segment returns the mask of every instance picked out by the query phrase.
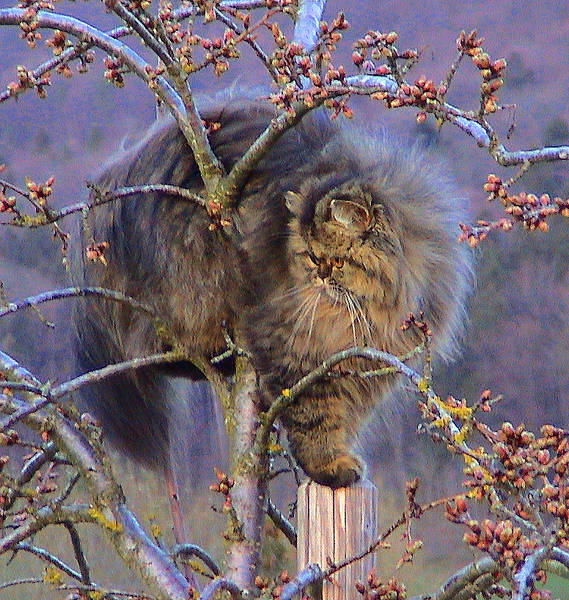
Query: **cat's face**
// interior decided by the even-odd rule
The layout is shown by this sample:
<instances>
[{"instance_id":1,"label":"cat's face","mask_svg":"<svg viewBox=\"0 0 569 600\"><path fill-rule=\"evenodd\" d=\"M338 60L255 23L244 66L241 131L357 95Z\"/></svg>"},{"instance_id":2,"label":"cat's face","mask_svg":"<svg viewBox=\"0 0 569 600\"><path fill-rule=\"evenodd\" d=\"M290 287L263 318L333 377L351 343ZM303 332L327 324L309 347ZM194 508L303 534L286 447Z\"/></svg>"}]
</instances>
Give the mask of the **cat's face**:
<instances>
[{"instance_id":1,"label":"cat's face","mask_svg":"<svg viewBox=\"0 0 569 600\"><path fill-rule=\"evenodd\" d=\"M287 192L287 205L291 213L289 245L291 288L298 290L298 319L325 326L325 336L345 334L350 344L372 343L375 331L384 330L386 314L396 312L400 297L401 271L405 263L396 219L384 203L361 185L348 183L327 191L311 204L303 195Z\"/></svg>"},{"instance_id":2,"label":"cat's face","mask_svg":"<svg viewBox=\"0 0 569 600\"><path fill-rule=\"evenodd\" d=\"M293 265L290 273L296 280L296 285L309 284L320 288L336 303L344 293L366 304L370 301L388 306L395 300L402 248L393 218L384 203L374 198L372 192L356 184L345 184L328 192L316 202L313 210L307 210L306 201L301 195L293 192L287 192L287 205L293 216L290 224L291 234L289 242Z\"/></svg>"}]
</instances>

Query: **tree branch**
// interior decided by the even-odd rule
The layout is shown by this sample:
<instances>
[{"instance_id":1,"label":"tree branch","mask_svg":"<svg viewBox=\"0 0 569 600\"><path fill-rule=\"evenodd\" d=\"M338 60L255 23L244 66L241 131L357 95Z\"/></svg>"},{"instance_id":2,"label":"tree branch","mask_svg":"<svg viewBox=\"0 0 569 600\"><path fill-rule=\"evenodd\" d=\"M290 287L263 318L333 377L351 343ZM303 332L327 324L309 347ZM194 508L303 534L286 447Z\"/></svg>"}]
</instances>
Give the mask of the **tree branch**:
<instances>
[{"instance_id":1,"label":"tree branch","mask_svg":"<svg viewBox=\"0 0 569 600\"><path fill-rule=\"evenodd\" d=\"M86 373L57 386L51 389L49 396L52 400L60 398L75 391L84 385L101 381L108 378L132 369L138 369L153 365L162 364L179 361L182 357L178 352L166 352L147 356L124 361L95 370Z\"/></svg>"},{"instance_id":2,"label":"tree branch","mask_svg":"<svg viewBox=\"0 0 569 600\"><path fill-rule=\"evenodd\" d=\"M237 201L238 195L247 178L252 170L266 153L287 130L295 126L312 108L307 107L304 103L299 102L294 105L294 114L283 113L273 119L264 131L251 145L240 159L236 162L227 176L220 183L215 193L216 198L221 206L227 208L234 206ZM315 100L315 107L323 103L324 99Z\"/></svg>"},{"instance_id":3,"label":"tree branch","mask_svg":"<svg viewBox=\"0 0 569 600\"><path fill-rule=\"evenodd\" d=\"M73 523L69 522L64 522L63 524L68 531L76 560L80 570L80 581L86 585L91 585L91 583L89 567L82 549L81 539Z\"/></svg>"},{"instance_id":4,"label":"tree branch","mask_svg":"<svg viewBox=\"0 0 569 600\"><path fill-rule=\"evenodd\" d=\"M255 577L259 562L266 490L267 454L263 451L259 453L254 451L255 438L258 427L259 405L257 395L257 376L247 359L239 356L236 360L236 382L233 393L233 405L240 407L235 412L235 429L233 443L233 472L235 484L231 492L232 505L240 525L239 530L231 532L231 544L228 552L227 572L240 589L253 590Z\"/></svg>"},{"instance_id":5,"label":"tree branch","mask_svg":"<svg viewBox=\"0 0 569 600\"><path fill-rule=\"evenodd\" d=\"M106 192L97 197L97 191L95 186L88 184L88 187L92 187L95 191L96 199L92 202L81 202L70 205L58 210L50 210L35 216L23 215L17 215L14 219L2 224L31 228L36 228L54 223L72 214L79 213L107 203L134 195L156 193L179 197L193 202L204 208L206 204L205 199L200 195L184 188L172 185L164 184L152 184L137 186L118 188L114 190Z\"/></svg>"},{"instance_id":6,"label":"tree branch","mask_svg":"<svg viewBox=\"0 0 569 600\"><path fill-rule=\"evenodd\" d=\"M67 575L78 581L82 581L81 573L77 572L58 558L50 553L46 550L27 543L22 542L15 545L12 549L14 552L23 551L30 553L53 565Z\"/></svg>"},{"instance_id":7,"label":"tree branch","mask_svg":"<svg viewBox=\"0 0 569 600\"><path fill-rule=\"evenodd\" d=\"M532 150L508 151L503 144L496 142L496 136L492 127L485 121L479 123L479 117L462 110L448 103L444 103L440 108L434 107L432 111L437 114L438 110L444 118L475 139L478 145L487 149L496 162L505 167L521 164L527 161L531 163L556 161L561 160L569 160L569 146L548 147ZM379 91L386 92L392 95L396 94L399 88L396 82L388 77L368 75L359 75L346 78L345 92L367 95ZM332 84L331 88L343 89L342 86Z\"/></svg>"},{"instance_id":8,"label":"tree branch","mask_svg":"<svg viewBox=\"0 0 569 600\"><path fill-rule=\"evenodd\" d=\"M292 580L284 586L280 595L280 600L291 600L297 594L301 593L303 589L312 584L322 581L324 575L318 564L308 564L305 568L298 572Z\"/></svg>"},{"instance_id":9,"label":"tree branch","mask_svg":"<svg viewBox=\"0 0 569 600\"><path fill-rule=\"evenodd\" d=\"M267 514L276 526L285 536L289 541L293 547L297 548L297 534L293 526L277 507L274 504L269 498L267 501Z\"/></svg>"},{"instance_id":10,"label":"tree branch","mask_svg":"<svg viewBox=\"0 0 569 600\"><path fill-rule=\"evenodd\" d=\"M534 579L536 570L537 570L542 560L546 559L550 551L550 549L546 547L542 547L527 556L523 562L521 568L513 575L514 591L512 596L512 600L523 600L528 597L528 589L531 585Z\"/></svg>"},{"instance_id":11,"label":"tree branch","mask_svg":"<svg viewBox=\"0 0 569 600\"><path fill-rule=\"evenodd\" d=\"M211 556L205 550L198 546L193 544L181 544L173 546L170 552L170 556L176 557L189 558L196 555L211 571L215 576L219 576L221 572L220 568Z\"/></svg>"},{"instance_id":12,"label":"tree branch","mask_svg":"<svg viewBox=\"0 0 569 600\"><path fill-rule=\"evenodd\" d=\"M484 575L496 573L499 569L497 563L489 557L485 557L462 568L449 577L441 586L438 591L432 594L427 594L411 598L410 600L454 600L457 594L469 585L473 584L477 580Z\"/></svg>"},{"instance_id":13,"label":"tree branch","mask_svg":"<svg viewBox=\"0 0 569 600\"><path fill-rule=\"evenodd\" d=\"M33 518L28 520L16 529L0 539L0 554L13 550L16 545L50 525L60 524L66 521L79 522L88 522L95 523L96 519L89 513L90 509L88 505L75 505L59 507L46 506L39 509L34 513Z\"/></svg>"},{"instance_id":14,"label":"tree branch","mask_svg":"<svg viewBox=\"0 0 569 600\"><path fill-rule=\"evenodd\" d=\"M187 600L189 591L187 582L167 554L148 537L126 505L122 491L114 479L107 464L102 462L92 446L70 421L58 412L47 407L41 411L27 416L26 423L33 429L49 436L80 472L88 489L93 503L84 514L75 507L59 507L56 511L49 507L40 510L50 510L47 518L57 522L69 521L76 522L79 517L99 524L126 565L136 570L160 600ZM32 524L26 524L0 542L0 552L9 545L21 541L28 535L26 528L39 527L37 518ZM14 397L2 397L0 401L0 408L6 412L14 412L26 404ZM14 367L20 366L11 358Z\"/></svg>"},{"instance_id":15,"label":"tree branch","mask_svg":"<svg viewBox=\"0 0 569 600\"><path fill-rule=\"evenodd\" d=\"M60 54L41 64L36 68L30 72L33 79L37 79L46 73L52 70L60 65L70 61L78 57L91 48L90 45L80 42L73 47L65 50ZM131 34L129 27L118 27L106 32L109 37L116 39ZM0 102L6 101L13 96L9 89L0 94Z\"/></svg>"},{"instance_id":16,"label":"tree branch","mask_svg":"<svg viewBox=\"0 0 569 600\"><path fill-rule=\"evenodd\" d=\"M293 41L303 46L305 53L309 54L318 41L318 34L320 21L326 4L326 0L299 0L293 37Z\"/></svg>"},{"instance_id":17,"label":"tree branch","mask_svg":"<svg viewBox=\"0 0 569 600\"><path fill-rule=\"evenodd\" d=\"M172 62L172 58L168 53L166 49L137 17L123 6L119 0L105 0L105 6L113 12L131 28L133 32L139 35L143 43L154 52L159 59L166 65Z\"/></svg>"},{"instance_id":18,"label":"tree branch","mask_svg":"<svg viewBox=\"0 0 569 600\"><path fill-rule=\"evenodd\" d=\"M234 600L242 600L243 597L241 588L233 582L225 578L216 578L204 588L200 596L200 600L211 600L216 597L217 593L223 590L228 591Z\"/></svg>"},{"instance_id":19,"label":"tree branch","mask_svg":"<svg viewBox=\"0 0 569 600\"><path fill-rule=\"evenodd\" d=\"M0 318L8 314L12 314L24 308L33 307L46 302L72 297L99 297L116 301L127 304L134 309L141 311L153 317L155 316L155 312L152 307L136 299L116 291L104 288L96 287L70 287L61 289L49 291L14 302L10 302L6 305L0 308Z\"/></svg>"},{"instance_id":20,"label":"tree branch","mask_svg":"<svg viewBox=\"0 0 569 600\"><path fill-rule=\"evenodd\" d=\"M145 68L150 66L135 52L125 44L113 38L94 27L76 18L61 14L38 11L34 17L40 28L56 29L66 32L76 37L81 41L101 49L118 59L134 73L147 83L151 80ZM186 118L186 110L180 97L168 82L162 77L158 76L153 80L156 85L155 91L162 101L169 106L178 122ZM8 9L0 9L0 25L18 25L22 22L26 22L26 11L22 9L12 8Z\"/></svg>"}]
</instances>

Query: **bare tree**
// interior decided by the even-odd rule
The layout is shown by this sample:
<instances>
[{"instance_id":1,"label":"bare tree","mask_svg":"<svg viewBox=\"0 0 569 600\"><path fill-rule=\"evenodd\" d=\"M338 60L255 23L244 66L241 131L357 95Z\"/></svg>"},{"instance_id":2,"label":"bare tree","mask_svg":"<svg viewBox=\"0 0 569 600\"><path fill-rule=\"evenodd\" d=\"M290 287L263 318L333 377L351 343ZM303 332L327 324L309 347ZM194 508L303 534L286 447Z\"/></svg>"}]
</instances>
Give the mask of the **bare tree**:
<instances>
[{"instance_id":1,"label":"bare tree","mask_svg":"<svg viewBox=\"0 0 569 600\"><path fill-rule=\"evenodd\" d=\"M397 357L373 348L356 347L335 354L275 399L268 410L261 412L256 401L256 375L239 339L228 341L228 355L234 355L239 375L231 387L203 357L185 357L174 351L107 366L57 385L39 379L8 355L0 352L0 367L4 380L0 401L2 442L15 447L23 443L13 426L19 423L38 434L30 457L15 466L16 458L1 472L3 526L0 553L33 552L48 564L42 581L85 597L117 597L134 594L106 588L92 580L77 525L94 524L104 532L119 558L140 575L146 587L145 597L182 599L199 595L206 600L222 589L238 599L254 592L287 599L365 555L380 550L394 531L401 529L407 536L407 550L401 561L410 561L419 546L410 536L409 522L437 506L445 505L448 519L465 527L464 540L487 556L461 569L428 598L472 598L479 594L508 594L515 599L547 597L534 586L550 571L569 576L567 464L569 457L566 431L545 425L538 436L506 422L495 432L478 415L490 410L495 398L486 390L471 406L451 397L444 400L434 391L427 359L423 374L408 366L408 357ZM473 247L495 230L509 230L518 225L544 231L551 216L569 216L569 199L511 192L510 187L536 163L569 160L569 146L545 147L533 150L508 150L492 124L492 116L501 109L498 96L507 62L489 57L475 31L458 35L456 57L439 85L425 77L409 79L420 53L398 48L396 32L369 31L353 45L353 73L335 63L335 48L348 24L343 14L322 22L324 2L304 0L234 0L182 2L178 8L162 0L156 8L145 0L105 0L105 7L124 24L106 32L79 19L56 12L47 0L26 0L17 7L0 9L0 25L19 27L20 36L32 47L46 35L55 57L33 69L18 66L17 77L0 96L0 102L12 100L29 91L46 96L52 71L65 72L74 62L88 70L99 50L106 54L104 77L119 88L132 74L144 81L160 105L172 114L192 151L204 185L202 195L163 184L118 189L57 210L52 206L53 180L38 184L30 180L25 188L0 179L0 209L9 225L27 228L49 227L66 250L68 235L62 228L65 218L140 192L158 191L183 197L207 210L213 228L223 229L230 221L250 171L284 132L296 126L307 113L323 105L336 117L351 116L350 98L365 95L379 107L412 109L419 122L431 117L441 126L448 124L458 127L502 166L518 167L508 182L489 174L484 191L504 205L505 216L494 221L461 224L461 238ZM268 514L291 542L296 539L293 527L267 497L272 426L301 392L352 356L369 360L369 370L357 374L363 378L398 373L416 388L426 432L465 459L467 486L454 496L419 505L415 499L417 483L409 483L403 516L372 544L344 563L322 568L312 565L290 578L286 573L273 582L257 579L264 515ZM96 425L73 408L65 398L80 387L127 370L183 359L192 359L209 380L223 404L233 409L232 474L219 473L215 489L223 496L231 530L227 567L223 572L204 549L190 544L166 550L142 530L109 466ZM209 145L208 133L195 102L191 75L210 68L219 76L240 56L241 46L249 45L274 84L268 99L279 113L228 172ZM160 320L145 304L110 289L71 287L4 304L0 317L50 301L79 296L96 296L127 304ZM469 112L445 100L463 59L470 59L480 74L478 109ZM74 568L30 541L36 532L58 524L58 536L69 535L78 567ZM356 589L365 598L404 598L405 590L397 581L381 581L373 574ZM174 558L196 556L213 578L201 591L191 572L185 577ZM430 332L417 314L404 325L419 332L428 349ZM89 259L105 261L104 240L86 248ZM493 515L482 521L470 515L469 503L478 502ZM73 492L78 481L84 482L86 501L77 500ZM207 23L219 23L224 34L209 37ZM42 485L34 490L28 485L32 477L39 477ZM283 25L282 14L293 19L290 27Z\"/></svg>"}]
</instances>

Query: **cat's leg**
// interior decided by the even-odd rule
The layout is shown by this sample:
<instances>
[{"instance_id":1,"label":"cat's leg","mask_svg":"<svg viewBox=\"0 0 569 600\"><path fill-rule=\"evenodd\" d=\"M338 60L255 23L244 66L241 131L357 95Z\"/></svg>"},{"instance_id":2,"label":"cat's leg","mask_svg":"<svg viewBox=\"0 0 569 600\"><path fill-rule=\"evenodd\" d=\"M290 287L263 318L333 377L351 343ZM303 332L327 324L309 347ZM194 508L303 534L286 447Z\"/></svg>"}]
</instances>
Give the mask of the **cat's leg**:
<instances>
[{"instance_id":1,"label":"cat's leg","mask_svg":"<svg viewBox=\"0 0 569 600\"><path fill-rule=\"evenodd\" d=\"M290 447L295 458L309 477L321 484L335 488L349 486L364 477L366 466L362 458L352 452L351 448L360 420L358 415L347 415L346 404L338 395L336 390L321 386L315 386L309 393L297 399L295 403L287 409L282 421L287 430Z\"/></svg>"}]
</instances>

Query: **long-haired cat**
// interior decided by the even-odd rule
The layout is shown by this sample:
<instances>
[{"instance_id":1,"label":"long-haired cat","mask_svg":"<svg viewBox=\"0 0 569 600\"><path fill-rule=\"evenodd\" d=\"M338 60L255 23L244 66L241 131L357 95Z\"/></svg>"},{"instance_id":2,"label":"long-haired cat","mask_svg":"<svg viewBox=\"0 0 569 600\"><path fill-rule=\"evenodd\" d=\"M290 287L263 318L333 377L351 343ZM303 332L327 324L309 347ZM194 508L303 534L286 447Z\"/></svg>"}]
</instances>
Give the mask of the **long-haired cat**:
<instances>
[{"instance_id":1,"label":"long-haired cat","mask_svg":"<svg viewBox=\"0 0 569 600\"><path fill-rule=\"evenodd\" d=\"M92 210L88 231L96 241L108 241L107 263L84 263L80 282L116 289L150 304L170 325L176 343L192 354L214 355L225 349L221 323L244 339L260 378L260 391L265 405L334 352L356 345L368 345L399 355L414 349L419 337L400 329L406 314L422 310L432 331L434 350L444 357L452 355L465 318L464 304L471 278L469 250L457 242L457 222L465 219L463 203L440 171L416 149L404 147L378 132L346 121L333 121L317 110L281 138L251 173L242 191L231 235L209 229L210 219L201 207L179 198L149 194L116 201ZM362 476L364 464L351 450L358 430L396 385L396 377L365 379L350 375L322 380L298 397L282 418L294 456L311 479L333 487L349 485ZM157 368L130 373L88 389L87 400L114 441L142 462L156 466L168 459L168 377ZM86 370L164 349L153 323L144 315L116 302L83 303L76 314L78 363ZM200 192L203 186L189 148L174 124L157 125L141 142L110 164L96 185L104 190L149 183L169 183ZM222 126L209 135L213 150L228 170L275 115L266 102L225 98L219 105L203 108L203 117ZM352 371L368 367L362 360L350 360L342 369Z\"/></svg>"}]
</instances>

